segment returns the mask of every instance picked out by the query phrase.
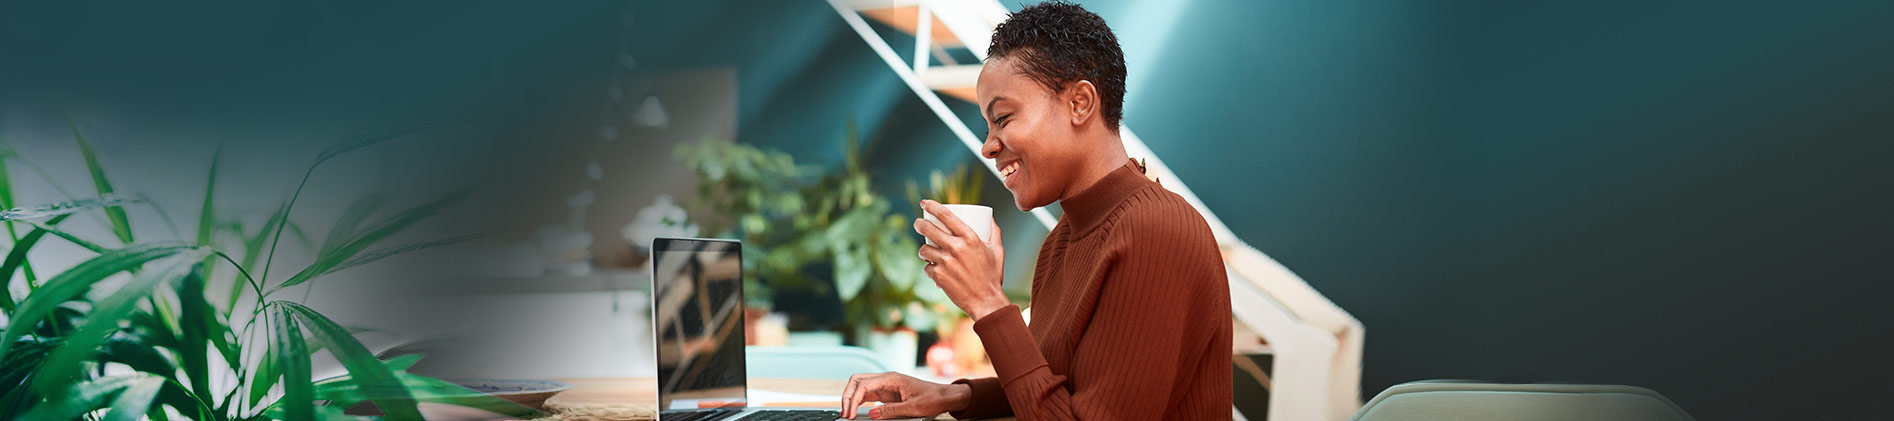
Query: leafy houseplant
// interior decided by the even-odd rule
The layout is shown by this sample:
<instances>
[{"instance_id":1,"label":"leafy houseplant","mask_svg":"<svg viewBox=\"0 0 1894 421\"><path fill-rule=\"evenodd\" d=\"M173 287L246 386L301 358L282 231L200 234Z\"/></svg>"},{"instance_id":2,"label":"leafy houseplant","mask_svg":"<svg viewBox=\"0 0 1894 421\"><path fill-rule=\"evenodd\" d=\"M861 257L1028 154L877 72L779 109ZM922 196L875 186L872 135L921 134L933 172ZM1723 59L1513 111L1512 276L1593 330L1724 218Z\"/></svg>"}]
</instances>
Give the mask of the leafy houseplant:
<instances>
[{"instance_id":1,"label":"leafy houseplant","mask_svg":"<svg viewBox=\"0 0 1894 421\"><path fill-rule=\"evenodd\" d=\"M142 200L119 198L76 122L69 124L99 197L30 208L16 208L6 163L33 164L8 148L0 155L0 204L9 209L0 215L12 243L0 268L0 314L6 318L0 337L0 419L134 418L216 420L352 418L341 411L353 404L372 400L391 419L421 419L416 402L437 402L477 408L514 416L534 416L537 411L443 381L405 372L420 355L378 360L348 329L296 301L274 299L282 289L408 251L463 241L465 237L373 249L380 241L425 218L464 195L465 190L419 206L377 216L380 199L368 198L348 208L325 238L313 263L272 286L268 276L284 230L299 233L289 215L311 175L326 161L357 149L427 130L432 122L410 122L369 130L322 151L309 166L295 192L254 232L215 213L214 197L220 153L213 156L195 240L134 240L126 207ZM49 234L96 254L73 267L57 273L35 273L27 254ZM59 229L59 224L73 215L102 213L116 238L110 242L93 241ZM313 354L326 349L349 374L319 381L310 377ZM213 275L227 273L233 289L212 291ZM115 288L100 285L120 272L130 272L129 280ZM12 297L17 273L26 296ZM156 215L171 224L168 216L153 204ZM240 240L234 246L218 240L233 236Z\"/></svg>"},{"instance_id":2,"label":"leafy houseplant","mask_svg":"<svg viewBox=\"0 0 1894 421\"><path fill-rule=\"evenodd\" d=\"M843 140L846 152L844 168L827 174L796 164L788 154L710 138L677 146L677 156L697 173L698 199L692 202L706 232L745 240L746 255L762 257L746 261L746 295L754 297L773 288L801 288L821 291L831 287L844 304L846 318L856 326L887 330L924 320L907 318L912 303L924 303L927 308L946 301L944 295L930 295L916 284L924 278L920 261L914 253L919 247L911 231L911 217L892 212L892 203L872 190L872 176L862 165L858 139L852 121ZM833 282L812 279L810 274L826 265ZM912 327L932 329L931 323Z\"/></svg>"}]
</instances>

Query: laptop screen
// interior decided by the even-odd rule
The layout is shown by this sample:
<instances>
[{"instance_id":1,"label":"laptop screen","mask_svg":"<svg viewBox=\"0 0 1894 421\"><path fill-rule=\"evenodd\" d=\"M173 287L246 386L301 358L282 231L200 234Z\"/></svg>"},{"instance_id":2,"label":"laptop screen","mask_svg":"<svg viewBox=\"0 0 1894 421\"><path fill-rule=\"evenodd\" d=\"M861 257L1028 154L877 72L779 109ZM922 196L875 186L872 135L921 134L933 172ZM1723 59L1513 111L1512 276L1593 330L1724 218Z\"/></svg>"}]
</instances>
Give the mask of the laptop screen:
<instances>
[{"instance_id":1,"label":"laptop screen","mask_svg":"<svg viewBox=\"0 0 1894 421\"><path fill-rule=\"evenodd\" d=\"M654 240L652 249L654 326L656 350L659 409L688 409L743 406L746 400L745 377L741 245L735 240L659 239Z\"/></svg>"}]
</instances>

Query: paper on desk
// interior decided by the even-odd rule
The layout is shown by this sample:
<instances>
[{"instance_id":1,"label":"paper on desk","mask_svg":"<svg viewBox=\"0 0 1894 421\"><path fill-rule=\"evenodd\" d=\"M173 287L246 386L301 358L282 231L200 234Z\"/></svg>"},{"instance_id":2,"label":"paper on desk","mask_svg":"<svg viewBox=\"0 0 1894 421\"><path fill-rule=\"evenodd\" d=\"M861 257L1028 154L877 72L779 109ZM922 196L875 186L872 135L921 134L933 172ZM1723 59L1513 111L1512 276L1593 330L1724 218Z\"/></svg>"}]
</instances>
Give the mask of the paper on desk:
<instances>
[{"instance_id":1,"label":"paper on desk","mask_svg":"<svg viewBox=\"0 0 1894 421\"><path fill-rule=\"evenodd\" d=\"M837 407L840 403L840 395L826 395L780 392L756 389L748 390L748 406L805 407ZM676 399L671 402L671 409L695 409L707 407L719 407L729 405L730 401L714 400Z\"/></svg>"},{"instance_id":2,"label":"paper on desk","mask_svg":"<svg viewBox=\"0 0 1894 421\"><path fill-rule=\"evenodd\" d=\"M753 389L749 391L750 406L818 406L835 407L840 406L841 399L840 395L831 395L792 393Z\"/></svg>"}]
</instances>

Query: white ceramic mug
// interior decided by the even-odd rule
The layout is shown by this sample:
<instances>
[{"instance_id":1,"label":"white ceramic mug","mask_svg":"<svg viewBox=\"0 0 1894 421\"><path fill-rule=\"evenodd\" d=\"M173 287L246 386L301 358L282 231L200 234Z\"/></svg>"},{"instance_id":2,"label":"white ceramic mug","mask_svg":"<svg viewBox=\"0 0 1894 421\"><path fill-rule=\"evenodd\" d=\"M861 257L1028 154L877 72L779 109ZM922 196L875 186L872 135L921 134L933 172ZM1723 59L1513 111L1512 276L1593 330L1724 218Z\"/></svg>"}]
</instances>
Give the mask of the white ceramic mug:
<instances>
[{"instance_id":1,"label":"white ceramic mug","mask_svg":"<svg viewBox=\"0 0 1894 421\"><path fill-rule=\"evenodd\" d=\"M980 205L946 204L944 206L969 227L971 227L983 242L988 241L991 234L993 220L991 207ZM923 218L941 227L943 231L952 232L945 224L941 222L931 213L924 212ZM927 240L927 244L933 244L931 240Z\"/></svg>"}]
</instances>

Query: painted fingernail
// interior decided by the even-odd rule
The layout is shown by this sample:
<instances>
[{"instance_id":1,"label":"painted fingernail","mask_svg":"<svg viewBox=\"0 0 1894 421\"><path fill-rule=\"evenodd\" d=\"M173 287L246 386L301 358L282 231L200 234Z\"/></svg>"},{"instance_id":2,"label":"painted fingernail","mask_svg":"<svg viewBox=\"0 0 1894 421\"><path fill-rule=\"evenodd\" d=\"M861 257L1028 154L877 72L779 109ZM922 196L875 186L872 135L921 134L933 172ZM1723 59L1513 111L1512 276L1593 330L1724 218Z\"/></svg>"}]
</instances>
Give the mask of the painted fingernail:
<instances>
[{"instance_id":1,"label":"painted fingernail","mask_svg":"<svg viewBox=\"0 0 1894 421\"><path fill-rule=\"evenodd\" d=\"M871 418L881 418L881 412L880 408L872 408L869 413Z\"/></svg>"}]
</instances>

